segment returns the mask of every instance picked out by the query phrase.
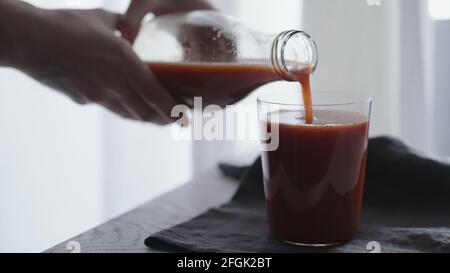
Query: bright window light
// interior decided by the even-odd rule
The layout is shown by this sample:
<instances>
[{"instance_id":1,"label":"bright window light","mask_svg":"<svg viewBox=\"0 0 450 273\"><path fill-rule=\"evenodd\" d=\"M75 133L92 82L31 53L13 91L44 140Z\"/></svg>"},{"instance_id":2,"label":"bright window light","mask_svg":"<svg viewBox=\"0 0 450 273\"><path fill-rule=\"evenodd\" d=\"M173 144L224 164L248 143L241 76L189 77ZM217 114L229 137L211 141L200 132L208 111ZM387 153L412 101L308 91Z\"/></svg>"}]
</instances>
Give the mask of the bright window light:
<instances>
[{"instance_id":1,"label":"bright window light","mask_svg":"<svg viewBox=\"0 0 450 273\"><path fill-rule=\"evenodd\" d=\"M432 19L437 20L450 20L450 0L428 0L428 7L429 13Z\"/></svg>"}]
</instances>

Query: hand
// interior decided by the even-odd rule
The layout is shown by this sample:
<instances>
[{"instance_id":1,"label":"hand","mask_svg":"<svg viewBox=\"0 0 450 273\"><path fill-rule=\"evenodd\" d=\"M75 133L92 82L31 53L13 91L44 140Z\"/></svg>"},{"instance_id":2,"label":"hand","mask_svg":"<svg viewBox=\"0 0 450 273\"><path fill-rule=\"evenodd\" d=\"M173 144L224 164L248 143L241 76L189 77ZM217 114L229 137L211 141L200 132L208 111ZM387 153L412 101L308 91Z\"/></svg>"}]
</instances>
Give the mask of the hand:
<instances>
[{"instance_id":1,"label":"hand","mask_svg":"<svg viewBox=\"0 0 450 273\"><path fill-rule=\"evenodd\" d=\"M43 10L35 9L33 15L23 20L29 20L27 35L15 40L25 39L16 43L16 62L15 66L33 77L39 81L64 93L80 104L97 103L126 118L151 122L159 124L166 124L173 121L170 117L171 109L176 103L169 93L159 84L147 67L136 55L128 42L114 34L118 22L121 16L101 10Z\"/></svg>"}]
</instances>

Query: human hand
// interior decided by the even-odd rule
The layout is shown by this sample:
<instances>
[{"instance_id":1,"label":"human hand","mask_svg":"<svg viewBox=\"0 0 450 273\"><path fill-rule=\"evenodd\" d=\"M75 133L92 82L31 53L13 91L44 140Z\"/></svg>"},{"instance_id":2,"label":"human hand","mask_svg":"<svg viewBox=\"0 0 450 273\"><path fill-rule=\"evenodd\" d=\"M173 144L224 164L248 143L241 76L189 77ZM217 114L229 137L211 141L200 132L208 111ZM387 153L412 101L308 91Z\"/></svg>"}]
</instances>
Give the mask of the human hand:
<instances>
[{"instance_id":1,"label":"human hand","mask_svg":"<svg viewBox=\"0 0 450 273\"><path fill-rule=\"evenodd\" d=\"M173 121L170 117L171 109L176 103L169 93L160 85L146 65L139 59L128 42L115 35L115 29L121 16L101 10L46 10L34 9L33 13L22 19L28 21L22 23L28 27L26 35L16 36L14 40L16 45L14 66L41 82L64 93L80 104L91 103L97 103L126 118L151 122L159 124L166 124Z\"/></svg>"}]
</instances>

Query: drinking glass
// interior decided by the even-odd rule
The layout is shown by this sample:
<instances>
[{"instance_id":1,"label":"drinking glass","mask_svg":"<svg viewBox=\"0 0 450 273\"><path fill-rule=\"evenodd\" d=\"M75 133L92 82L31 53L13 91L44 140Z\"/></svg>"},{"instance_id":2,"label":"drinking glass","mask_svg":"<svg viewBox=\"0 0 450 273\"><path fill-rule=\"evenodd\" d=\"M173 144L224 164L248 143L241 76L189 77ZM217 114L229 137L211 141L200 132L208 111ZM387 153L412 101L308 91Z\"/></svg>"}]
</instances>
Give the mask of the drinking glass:
<instances>
[{"instance_id":1,"label":"drinking glass","mask_svg":"<svg viewBox=\"0 0 450 273\"><path fill-rule=\"evenodd\" d=\"M314 121L310 124L306 124L304 116L305 107L299 92L277 92L258 97L258 114L260 123L263 172L268 224L272 234L275 238L288 243L312 246L322 246L340 244L352 239L357 231L361 212L366 166L369 127L372 99L368 96L361 94L336 92L312 94Z\"/></svg>"}]
</instances>

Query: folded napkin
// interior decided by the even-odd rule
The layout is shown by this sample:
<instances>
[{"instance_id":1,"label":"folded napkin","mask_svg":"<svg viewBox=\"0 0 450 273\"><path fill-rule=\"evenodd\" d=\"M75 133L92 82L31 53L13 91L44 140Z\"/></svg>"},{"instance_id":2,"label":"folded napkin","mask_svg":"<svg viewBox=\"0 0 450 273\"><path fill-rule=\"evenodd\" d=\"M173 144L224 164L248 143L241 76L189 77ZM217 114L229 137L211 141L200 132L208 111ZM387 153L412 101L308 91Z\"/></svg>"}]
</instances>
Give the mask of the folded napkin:
<instances>
[{"instance_id":1,"label":"folded napkin","mask_svg":"<svg viewBox=\"0 0 450 273\"><path fill-rule=\"evenodd\" d=\"M173 251L214 252L369 252L373 251L390 252L450 252L450 163L422 156L399 141L391 138L382 137L369 139L365 195L360 230L355 238L346 244L334 247L316 248L293 246L278 241L271 237L267 226L261 162L260 158L250 167L238 167L227 165L221 165L221 169L224 174L242 180L242 184L230 202L217 208L214 208L191 220L153 235L146 239L145 244L150 247Z\"/></svg>"}]
</instances>

